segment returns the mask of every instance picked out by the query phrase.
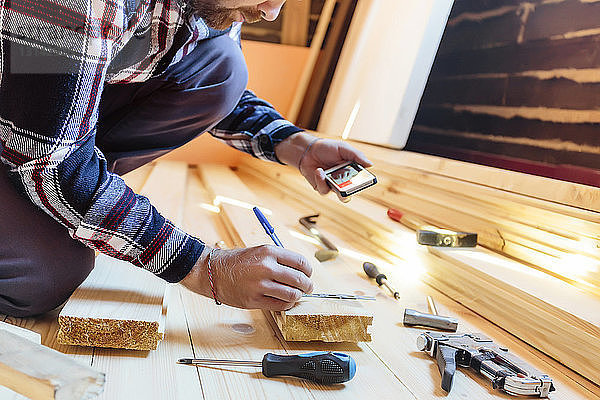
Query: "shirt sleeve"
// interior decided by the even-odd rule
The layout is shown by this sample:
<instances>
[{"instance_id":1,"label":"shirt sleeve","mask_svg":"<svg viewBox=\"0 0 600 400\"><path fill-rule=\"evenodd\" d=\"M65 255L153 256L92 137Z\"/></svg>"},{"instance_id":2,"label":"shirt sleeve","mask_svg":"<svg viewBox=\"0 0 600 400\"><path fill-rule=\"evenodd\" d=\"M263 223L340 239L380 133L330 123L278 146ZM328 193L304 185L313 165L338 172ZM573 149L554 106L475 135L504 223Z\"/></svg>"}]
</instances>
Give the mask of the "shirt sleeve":
<instances>
[{"instance_id":1,"label":"shirt sleeve","mask_svg":"<svg viewBox=\"0 0 600 400\"><path fill-rule=\"evenodd\" d=\"M275 155L275 146L288 137L303 130L283 118L268 102L260 99L247 89L243 94L235 109L222 121L209 131L211 135L223 141L228 145L262 159L281 163Z\"/></svg>"},{"instance_id":2,"label":"shirt sleeve","mask_svg":"<svg viewBox=\"0 0 600 400\"><path fill-rule=\"evenodd\" d=\"M232 112L209 132L213 136L221 140L232 147L250 154L257 158L281 163L275 153L275 146L288 137L303 130L282 117L270 103L257 97L251 90L245 90L239 102ZM241 46L240 36L242 23L236 23L227 34Z\"/></svg>"},{"instance_id":3,"label":"shirt sleeve","mask_svg":"<svg viewBox=\"0 0 600 400\"><path fill-rule=\"evenodd\" d=\"M24 196L65 227L71 236L88 246L110 256L128 261L153 273L170 282L180 281L194 265L204 248L201 241L187 234L161 215L145 197L135 194L120 177L108 171L106 160L95 144L95 137L98 108L108 64L127 24L123 16L123 5L116 0L75 0L65 3L59 0L13 0L0 8L0 160L9 166L11 179Z\"/></svg>"}]
</instances>

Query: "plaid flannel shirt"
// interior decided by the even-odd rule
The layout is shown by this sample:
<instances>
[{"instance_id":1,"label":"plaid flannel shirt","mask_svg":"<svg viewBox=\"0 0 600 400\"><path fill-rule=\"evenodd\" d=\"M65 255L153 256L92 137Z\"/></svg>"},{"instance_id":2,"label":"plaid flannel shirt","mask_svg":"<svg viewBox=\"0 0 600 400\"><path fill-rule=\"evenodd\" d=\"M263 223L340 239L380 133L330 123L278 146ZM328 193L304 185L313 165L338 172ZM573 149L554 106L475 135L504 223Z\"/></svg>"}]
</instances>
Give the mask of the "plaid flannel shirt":
<instances>
[{"instance_id":1,"label":"plaid flannel shirt","mask_svg":"<svg viewBox=\"0 0 600 400\"><path fill-rule=\"evenodd\" d=\"M99 101L105 83L142 82L156 76L191 52L198 41L226 33L239 42L240 23L225 32L209 29L203 21L187 12L184 4L173 0L104 0L0 0L0 159L10 167L10 178L29 200L67 228L70 235L91 248L142 267L171 282L179 281L188 273L204 249L203 241L189 235L159 214L146 198L134 193L120 177L107 171L106 159L94 144ZM264 159L278 162L273 149L280 141L300 130L284 119L267 103L246 91L233 112L209 133L234 147Z\"/></svg>"}]
</instances>

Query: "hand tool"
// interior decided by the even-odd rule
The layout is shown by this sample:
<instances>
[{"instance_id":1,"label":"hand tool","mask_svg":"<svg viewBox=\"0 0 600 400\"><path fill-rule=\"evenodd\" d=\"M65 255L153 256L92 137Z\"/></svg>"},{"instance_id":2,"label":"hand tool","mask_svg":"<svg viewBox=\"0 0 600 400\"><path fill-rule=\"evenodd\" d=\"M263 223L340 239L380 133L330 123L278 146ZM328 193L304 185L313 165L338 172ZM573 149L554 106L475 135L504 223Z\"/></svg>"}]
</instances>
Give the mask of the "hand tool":
<instances>
[{"instance_id":1,"label":"hand tool","mask_svg":"<svg viewBox=\"0 0 600 400\"><path fill-rule=\"evenodd\" d=\"M387 282L387 277L382 273L380 273L376 266L372 263L368 262L363 262L363 268L367 275L371 278L375 279L379 286L385 286L392 294L395 299L401 298L399 292L392 288Z\"/></svg>"},{"instance_id":2,"label":"hand tool","mask_svg":"<svg viewBox=\"0 0 600 400\"><path fill-rule=\"evenodd\" d=\"M322 249L315 252L315 257L321 262L331 259L335 258L339 253L337 247L330 242L327 238L322 235L320 231L316 227L316 218L320 215L318 214L304 217L299 219L300 224L304 226L311 234L311 235L319 240L327 249Z\"/></svg>"},{"instance_id":3,"label":"hand tool","mask_svg":"<svg viewBox=\"0 0 600 400\"><path fill-rule=\"evenodd\" d=\"M416 310L406 308L404 314L403 324L409 326L421 326L456 332L458 325L458 320L455 318L423 313Z\"/></svg>"},{"instance_id":4,"label":"hand tool","mask_svg":"<svg viewBox=\"0 0 600 400\"><path fill-rule=\"evenodd\" d=\"M276 234L274 229L259 209L257 206L252 209L266 232L271 238L276 245L283 248L283 246ZM311 294L303 294L303 297L312 297L327 298L336 299L359 300L372 300L366 296L359 296L339 294L334 294L315 293Z\"/></svg>"},{"instance_id":5,"label":"hand tool","mask_svg":"<svg viewBox=\"0 0 600 400\"><path fill-rule=\"evenodd\" d=\"M417 242L422 245L446 247L475 247L477 244L477 233L461 232L446 229L442 229L434 226L429 225L416 217L410 217L405 215L400 211L396 209L390 208L387 213L390 218L405 225L410 228L416 230L417 238Z\"/></svg>"},{"instance_id":6,"label":"hand tool","mask_svg":"<svg viewBox=\"0 0 600 400\"><path fill-rule=\"evenodd\" d=\"M500 347L484 335L479 333L455 333L425 332L417 337L417 348L428 353L437 360L438 368L442 376L441 387L447 392L451 391L456 365L470 367L490 380L494 389L502 390L511 395L517 395L547 397L549 393L555 390L552 380L549 376L538 371L517 357L509 353L507 349Z\"/></svg>"},{"instance_id":7,"label":"hand tool","mask_svg":"<svg viewBox=\"0 0 600 400\"><path fill-rule=\"evenodd\" d=\"M404 315L403 324L409 326L422 326L456 332L458 325L458 319L450 317L439 316L434 300L431 296L427 296L428 307L429 307L431 314L422 313L412 309L405 309Z\"/></svg>"},{"instance_id":8,"label":"hand tool","mask_svg":"<svg viewBox=\"0 0 600 400\"><path fill-rule=\"evenodd\" d=\"M353 358L347 354L334 352L314 352L297 355L277 355L272 353L268 353L263 357L262 362L258 361L243 361L229 360L185 358L179 359L177 363L181 364L199 366L221 365L226 366L238 366L257 367L262 368L263 375L267 377L286 376L292 376L309 380L322 384L330 384L343 383L352 379L355 375L357 366Z\"/></svg>"}]
</instances>

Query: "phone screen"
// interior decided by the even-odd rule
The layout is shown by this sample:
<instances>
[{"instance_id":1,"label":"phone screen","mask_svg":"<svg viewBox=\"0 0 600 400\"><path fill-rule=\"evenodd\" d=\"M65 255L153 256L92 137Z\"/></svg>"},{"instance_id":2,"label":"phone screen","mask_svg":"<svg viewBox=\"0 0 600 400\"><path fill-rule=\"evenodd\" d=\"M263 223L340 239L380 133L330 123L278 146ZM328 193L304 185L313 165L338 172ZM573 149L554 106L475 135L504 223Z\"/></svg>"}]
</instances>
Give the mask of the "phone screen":
<instances>
[{"instance_id":1,"label":"phone screen","mask_svg":"<svg viewBox=\"0 0 600 400\"><path fill-rule=\"evenodd\" d=\"M351 164L330 173L332 180L339 186L337 187L343 188L352 184L352 179L359 174L360 171L356 170Z\"/></svg>"},{"instance_id":2,"label":"phone screen","mask_svg":"<svg viewBox=\"0 0 600 400\"><path fill-rule=\"evenodd\" d=\"M360 167L354 163L350 163L327 173L329 178L337 188L337 189L350 194L354 192L370 185L376 182L375 176L365 169Z\"/></svg>"}]
</instances>

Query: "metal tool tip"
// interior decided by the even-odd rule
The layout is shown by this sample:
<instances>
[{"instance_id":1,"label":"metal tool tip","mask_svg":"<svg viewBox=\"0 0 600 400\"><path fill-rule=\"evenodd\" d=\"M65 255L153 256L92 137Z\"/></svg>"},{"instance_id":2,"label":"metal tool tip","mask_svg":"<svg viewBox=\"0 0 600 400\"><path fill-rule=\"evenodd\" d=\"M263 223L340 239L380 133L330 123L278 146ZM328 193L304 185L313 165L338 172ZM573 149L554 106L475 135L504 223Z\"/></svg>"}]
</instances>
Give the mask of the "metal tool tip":
<instances>
[{"instance_id":1,"label":"metal tool tip","mask_svg":"<svg viewBox=\"0 0 600 400\"><path fill-rule=\"evenodd\" d=\"M177 364L185 364L187 365L192 364L192 359L190 358L182 358L177 361Z\"/></svg>"}]
</instances>

